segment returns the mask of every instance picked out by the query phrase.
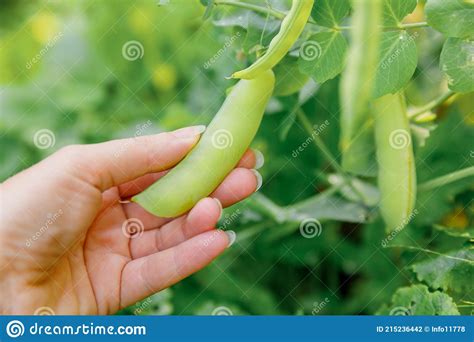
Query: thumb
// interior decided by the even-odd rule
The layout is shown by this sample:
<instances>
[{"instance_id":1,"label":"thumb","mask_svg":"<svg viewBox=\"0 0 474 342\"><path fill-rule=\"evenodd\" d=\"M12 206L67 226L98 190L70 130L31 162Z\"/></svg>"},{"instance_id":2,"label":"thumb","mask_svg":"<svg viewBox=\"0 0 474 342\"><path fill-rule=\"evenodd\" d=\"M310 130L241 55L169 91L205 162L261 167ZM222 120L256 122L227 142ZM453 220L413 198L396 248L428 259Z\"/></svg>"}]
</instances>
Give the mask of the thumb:
<instances>
[{"instance_id":1,"label":"thumb","mask_svg":"<svg viewBox=\"0 0 474 342\"><path fill-rule=\"evenodd\" d=\"M147 136L108 141L103 143L87 145L75 145L66 147L59 151L55 157L63 164L65 159L68 165L74 166L72 171L78 177L102 191L135 179L146 174L165 170L177 165L197 142L205 127L201 125L182 128L176 131Z\"/></svg>"}]
</instances>

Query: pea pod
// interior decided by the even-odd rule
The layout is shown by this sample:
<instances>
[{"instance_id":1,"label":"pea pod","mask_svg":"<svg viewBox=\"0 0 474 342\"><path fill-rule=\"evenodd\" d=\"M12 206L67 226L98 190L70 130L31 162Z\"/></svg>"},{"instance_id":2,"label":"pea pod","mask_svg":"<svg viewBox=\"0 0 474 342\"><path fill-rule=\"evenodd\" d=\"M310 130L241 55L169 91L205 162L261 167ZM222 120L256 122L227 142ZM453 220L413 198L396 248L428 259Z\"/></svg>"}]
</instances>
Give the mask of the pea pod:
<instances>
[{"instance_id":1,"label":"pea pod","mask_svg":"<svg viewBox=\"0 0 474 342\"><path fill-rule=\"evenodd\" d=\"M368 109L372 94L379 55L379 47L381 34L380 29L382 22L382 0L353 0L354 13L352 22L351 45L347 59L347 66L342 77L340 92L342 110L341 119L341 136L340 145L342 152L342 165L345 171L366 176L372 176L374 168L370 161L375 160L374 155L370 153L370 146L373 146L370 121L370 113Z\"/></svg>"},{"instance_id":2,"label":"pea pod","mask_svg":"<svg viewBox=\"0 0 474 342\"><path fill-rule=\"evenodd\" d=\"M281 61L296 41L303 30L310 16L314 0L293 0L292 5L290 10L283 20L279 32L272 40L269 45L268 49L265 54L249 67L243 70L235 72L232 76L232 78L246 79L252 79L264 71L271 69Z\"/></svg>"},{"instance_id":3,"label":"pea pod","mask_svg":"<svg viewBox=\"0 0 474 342\"><path fill-rule=\"evenodd\" d=\"M377 158L379 170L378 175L378 181L381 197L379 209L389 231L398 230L402 228L410 221L416 198L416 174L412 143L404 96L399 93L386 95L373 101L373 109Z\"/></svg>"},{"instance_id":4,"label":"pea pod","mask_svg":"<svg viewBox=\"0 0 474 342\"><path fill-rule=\"evenodd\" d=\"M154 215L165 217L174 217L184 213L190 209L202 198L207 196L222 182L225 177L236 165L252 141L257 131L264 113L265 108L273 90L275 81L273 72L269 70L250 80L241 80L234 86L220 109L197 144L183 160L167 174L143 192L131 199Z\"/></svg>"}]
</instances>

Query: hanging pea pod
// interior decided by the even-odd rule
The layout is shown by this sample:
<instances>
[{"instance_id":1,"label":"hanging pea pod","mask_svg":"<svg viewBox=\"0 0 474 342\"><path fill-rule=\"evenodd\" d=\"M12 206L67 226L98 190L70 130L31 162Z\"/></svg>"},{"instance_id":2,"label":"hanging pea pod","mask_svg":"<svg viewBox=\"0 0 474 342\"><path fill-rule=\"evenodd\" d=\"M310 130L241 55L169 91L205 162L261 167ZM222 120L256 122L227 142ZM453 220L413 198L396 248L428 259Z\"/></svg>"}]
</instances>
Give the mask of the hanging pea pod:
<instances>
[{"instance_id":1,"label":"hanging pea pod","mask_svg":"<svg viewBox=\"0 0 474 342\"><path fill-rule=\"evenodd\" d=\"M340 147L342 151L342 165L345 171L366 176L372 176L376 170L374 153L371 149L373 145L372 126L370 122L369 104L372 94L377 66L381 33L382 15L382 0L352 0L354 12L352 23L351 44L347 59L347 65L342 77L340 88L340 94L342 110L341 119L341 132Z\"/></svg>"},{"instance_id":2,"label":"hanging pea pod","mask_svg":"<svg viewBox=\"0 0 474 342\"><path fill-rule=\"evenodd\" d=\"M314 0L293 0L292 5L290 10L283 20L279 32L272 40L269 45L268 49L265 54L249 67L243 70L235 72L231 77L233 78L246 79L251 79L256 77L262 72L271 69L281 61L296 41L302 32L310 16Z\"/></svg>"},{"instance_id":3,"label":"hanging pea pod","mask_svg":"<svg viewBox=\"0 0 474 342\"><path fill-rule=\"evenodd\" d=\"M222 106L195 147L177 166L147 189L131 199L153 214L164 217L174 217L182 214L189 210L201 199L209 195L222 182L225 177L236 165L252 141L259 127L265 108L274 88L274 75L272 71L268 70L252 80L241 80L233 87Z\"/></svg>"},{"instance_id":4,"label":"hanging pea pod","mask_svg":"<svg viewBox=\"0 0 474 342\"><path fill-rule=\"evenodd\" d=\"M373 101L373 113L375 124L375 136L378 166L378 184L381 195L379 208L382 216L387 226L387 231L400 230L412 219L416 196L416 174L413 147L410 131L410 126L407 114L404 96L399 93L386 95Z\"/></svg>"}]
</instances>

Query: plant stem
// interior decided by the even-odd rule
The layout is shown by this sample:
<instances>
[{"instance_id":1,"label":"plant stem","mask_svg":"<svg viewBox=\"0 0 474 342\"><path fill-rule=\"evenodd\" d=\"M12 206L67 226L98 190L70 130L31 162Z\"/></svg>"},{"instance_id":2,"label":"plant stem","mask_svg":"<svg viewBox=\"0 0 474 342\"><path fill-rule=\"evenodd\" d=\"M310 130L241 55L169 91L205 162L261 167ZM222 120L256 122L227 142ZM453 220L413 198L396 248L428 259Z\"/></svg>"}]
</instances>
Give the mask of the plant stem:
<instances>
[{"instance_id":1,"label":"plant stem","mask_svg":"<svg viewBox=\"0 0 474 342\"><path fill-rule=\"evenodd\" d=\"M435 188L443 186L453 182L467 177L474 176L474 166L459 170L437 178L431 180L421 184L417 187L419 191L426 191L431 190Z\"/></svg>"},{"instance_id":2,"label":"plant stem","mask_svg":"<svg viewBox=\"0 0 474 342\"><path fill-rule=\"evenodd\" d=\"M287 13L267 7L252 4L236 0L214 0L214 3L216 6L221 5L225 5L237 7L247 9L265 15L270 15L282 21L285 17ZM428 27L430 26L425 22L418 22L416 23L401 24L398 26L384 26L383 29L386 30L401 30L417 28ZM352 26L338 26L330 28L330 29L338 31L341 30L348 30L352 29ZM309 24L321 27L310 17L308 21ZM324 28L328 29L327 27Z\"/></svg>"},{"instance_id":3,"label":"plant stem","mask_svg":"<svg viewBox=\"0 0 474 342\"><path fill-rule=\"evenodd\" d=\"M278 223L282 223L286 221L286 213L284 208L279 206L265 196L257 192L250 197L246 202L249 207L262 214L270 218L274 221Z\"/></svg>"},{"instance_id":4,"label":"plant stem","mask_svg":"<svg viewBox=\"0 0 474 342\"><path fill-rule=\"evenodd\" d=\"M255 12L266 15L270 15L276 18L281 20L285 18L286 13L266 7L261 6L243 2L239 1L229 0L214 0L214 4L217 6L218 5L227 5L246 9L255 11Z\"/></svg>"},{"instance_id":5,"label":"plant stem","mask_svg":"<svg viewBox=\"0 0 474 342\"><path fill-rule=\"evenodd\" d=\"M457 307L474 307L474 302L472 302L465 300L461 300L461 303L464 303L462 304L457 304Z\"/></svg>"},{"instance_id":6,"label":"plant stem","mask_svg":"<svg viewBox=\"0 0 474 342\"><path fill-rule=\"evenodd\" d=\"M428 23L426 22L415 22L417 23L413 23L401 24L401 25L397 27L393 27L393 29L402 29L400 30L408 29L421 28L425 27L429 27ZM386 27L384 28L388 29L390 28Z\"/></svg>"},{"instance_id":7,"label":"plant stem","mask_svg":"<svg viewBox=\"0 0 474 342\"><path fill-rule=\"evenodd\" d=\"M455 95L455 91L449 90L447 92L443 94L431 101L421 107L417 108L414 112L409 113L408 116L411 120L422 114L429 111L442 104L454 95Z\"/></svg>"},{"instance_id":8,"label":"plant stem","mask_svg":"<svg viewBox=\"0 0 474 342\"><path fill-rule=\"evenodd\" d=\"M416 23L412 23L400 24L396 26L382 26L382 29L387 30L400 30L413 29L420 28L429 27L428 23L426 22L414 22ZM349 29L352 27L350 26L346 26L343 28Z\"/></svg>"},{"instance_id":9,"label":"plant stem","mask_svg":"<svg viewBox=\"0 0 474 342\"><path fill-rule=\"evenodd\" d=\"M401 248L405 249L418 251L432 254L445 257L449 259L456 260L468 263L474 265L474 261L472 260L456 257L437 252L427 249L419 247L402 245L390 245L385 248Z\"/></svg>"},{"instance_id":10,"label":"plant stem","mask_svg":"<svg viewBox=\"0 0 474 342\"><path fill-rule=\"evenodd\" d=\"M333 168L338 172L343 172L342 168L336 160L335 158L324 143L319 137L319 136L314 134L314 129L306 115L302 109L299 107L296 111L297 118L299 119L307 133L314 139L312 139L318 151L320 150L324 155Z\"/></svg>"},{"instance_id":11,"label":"plant stem","mask_svg":"<svg viewBox=\"0 0 474 342\"><path fill-rule=\"evenodd\" d=\"M362 193L355 187L351 180L350 176L346 174L342 167L337 161L328 148L319 136L314 133L311 123L302 109L298 108L296 111L297 118L301 121L303 127L306 131L311 137L314 144L316 148L316 150L321 151L326 159L337 172L343 177L344 181L361 200L364 205L366 200Z\"/></svg>"},{"instance_id":12,"label":"plant stem","mask_svg":"<svg viewBox=\"0 0 474 342\"><path fill-rule=\"evenodd\" d=\"M238 232L238 242L240 243L248 239L265 230L270 226L272 225L272 222L267 220L267 221L260 222L253 225L249 226L242 230Z\"/></svg>"},{"instance_id":13,"label":"plant stem","mask_svg":"<svg viewBox=\"0 0 474 342\"><path fill-rule=\"evenodd\" d=\"M413 29L418 28L429 27L429 25L425 22L415 22L417 23L412 23L402 24L395 26L381 26L382 29L388 31L400 30ZM342 26L338 27L341 30L350 30L354 27L352 26Z\"/></svg>"}]
</instances>

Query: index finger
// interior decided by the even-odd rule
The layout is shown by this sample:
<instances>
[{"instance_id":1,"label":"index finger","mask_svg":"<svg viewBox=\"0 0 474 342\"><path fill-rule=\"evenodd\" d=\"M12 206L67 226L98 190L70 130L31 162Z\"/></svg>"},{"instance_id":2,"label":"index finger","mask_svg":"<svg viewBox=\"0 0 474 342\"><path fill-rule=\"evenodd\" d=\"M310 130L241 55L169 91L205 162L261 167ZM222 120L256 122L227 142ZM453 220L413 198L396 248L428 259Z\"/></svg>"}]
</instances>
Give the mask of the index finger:
<instances>
[{"instance_id":1,"label":"index finger","mask_svg":"<svg viewBox=\"0 0 474 342\"><path fill-rule=\"evenodd\" d=\"M199 139L200 134L204 131L205 126L192 126L171 132L154 135L110 141L98 144L73 146L65 149L58 154L61 161L65 159L73 166L72 171L79 178L103 191L115 186L131 181L143 175L168 169L175 165L182 160Z\"/></svg>"}]
</instances>

